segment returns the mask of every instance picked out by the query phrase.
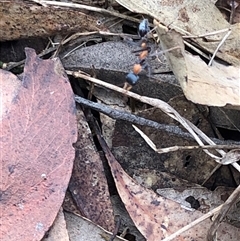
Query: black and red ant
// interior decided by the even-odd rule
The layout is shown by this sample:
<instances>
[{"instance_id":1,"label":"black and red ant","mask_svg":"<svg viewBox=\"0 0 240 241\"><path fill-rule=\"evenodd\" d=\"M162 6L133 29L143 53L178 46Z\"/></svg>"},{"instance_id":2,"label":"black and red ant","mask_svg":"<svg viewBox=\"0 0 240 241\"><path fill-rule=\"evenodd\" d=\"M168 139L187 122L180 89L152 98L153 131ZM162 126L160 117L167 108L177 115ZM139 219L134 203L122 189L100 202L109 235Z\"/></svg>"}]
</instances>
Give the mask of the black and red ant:
<instances>
[{"instance_id":1,"label":"black and red ant","mask_svg":"<svg viewBox=\"0 0 240 241\"><path fill-rule=\"evenodd\" d=\"M151 51L151 47L147 45L148 41L148 37L147 35L151 32L150 30L149 23L147 19L143 19L140 23L138 29L138 33L141 38L140 42L141 44L141 49L139 50L133 51L133 53L137 53L139 52L138 56L138 60L134 65L132 71L129 72L126 77L126 81L123 88L126 90L130 90L138 81L139 79L139 75L142 70L146 70L148 72L148 76L150 76L150 68L146 60L148 56ZM159 54L170 51L180 48L181 47L177 46L172 48L162 51L157 54ZM152 54L154 55L149 55L151 56L156 56L156 54Z\"/></svg>"},{"instance_id":2,"label":"black and red ant","mask_svg":"<svg viewBox=\"0 0 240 241\"><path fill-rule=\"evenodd\" d=\"M144 69L146 69L150 74L150 70L148 64L146 63L146 59L149 54L151 50L151 48L147 45L147 41L148 41L147 35L150 31L149 23L147 19L143 19L140 23L138 29L138 33L141 38L140 43L141 41L141 49L139 50L133 51L133 53L137 53L139 52L138 56L138 60L137 63L134 64L132 71L129 72L126 77L126 81L123 88L127 90L129 90L133 87L132 86L136 84L139 79L139 73Z\"/></svg>"}]
</instances>

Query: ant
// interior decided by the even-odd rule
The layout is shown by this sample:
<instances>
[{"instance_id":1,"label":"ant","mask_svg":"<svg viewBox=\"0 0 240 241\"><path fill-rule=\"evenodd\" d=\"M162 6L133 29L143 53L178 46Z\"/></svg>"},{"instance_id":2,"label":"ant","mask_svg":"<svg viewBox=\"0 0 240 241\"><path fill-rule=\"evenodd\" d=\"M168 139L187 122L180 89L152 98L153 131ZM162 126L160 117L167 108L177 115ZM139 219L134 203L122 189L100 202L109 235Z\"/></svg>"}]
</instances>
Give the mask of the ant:
<instances>
[{"instance_id":1,"label":"ant","mask_svg":"<svg viewBox=\"0 0 240 241\"><path fill-rule=\"evenodd\" d=\"M135 53L140 52L138 56L138 62L134 64L132 71L129 72L126 77L126 81L123 88L127 90L129 90L133 87L132 86L136 84L139 79L139 73L144 69L148 70L150 76L150 70L148 64L146 63L146 59L151 51L151 46L150 48L147 44L147 35L150 31L149 23L147 19L143 19L140 23L138 29L138 33L141 38L141 49L132 52Z\"/></svg>"},{"instance_id":2,"label":"ant","mask_svg":"<svg viewBox=\"0 0 240 241\"><path fill-rule=\"evenodd\" d=\"M139 78L139 73L143 70L149 71L148 72L147 76L150 76L151 73L150 68L146 61L147 57L150 56L155 56L155 54L149 55L151 51L151 46L150 48L147 44L148 40L148 36L147 35L151 32L150 30L149 23L147 19L143 19L140 23L138 29L138 33L141 38L140 42L141 44L141 49L139 50L133 51L133 53L137 53L140 52L138 55L138 59L137 63L134 64L132 71L129 72L126 77L126 81L123 88L126 90L129 90L138 82ZM159 52L158 54L168 52L180 48L180 46L176 46Z\"/></svg>"}]
</instances>

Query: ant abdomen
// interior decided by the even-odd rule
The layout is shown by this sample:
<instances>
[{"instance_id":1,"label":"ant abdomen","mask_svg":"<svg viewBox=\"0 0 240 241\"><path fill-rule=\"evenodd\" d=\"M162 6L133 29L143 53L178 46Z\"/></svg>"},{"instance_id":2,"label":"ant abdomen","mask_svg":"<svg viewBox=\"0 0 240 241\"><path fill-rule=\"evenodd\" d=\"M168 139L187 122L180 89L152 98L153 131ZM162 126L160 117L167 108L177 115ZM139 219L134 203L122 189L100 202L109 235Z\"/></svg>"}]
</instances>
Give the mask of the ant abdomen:
<instances>
[{"instance_id":1,"label":"ant abdomen","mask_svg":"<svg viewBox=\"0 0 240 241\"><path fill-rule=\"evenodd\" d=\"M126 81L131 85L132 85L132 86L136 84L139 79L139 76L133 73L133 72L129 72L131 73L128 73L126 77Z\"/></svg>"}]
</instances>

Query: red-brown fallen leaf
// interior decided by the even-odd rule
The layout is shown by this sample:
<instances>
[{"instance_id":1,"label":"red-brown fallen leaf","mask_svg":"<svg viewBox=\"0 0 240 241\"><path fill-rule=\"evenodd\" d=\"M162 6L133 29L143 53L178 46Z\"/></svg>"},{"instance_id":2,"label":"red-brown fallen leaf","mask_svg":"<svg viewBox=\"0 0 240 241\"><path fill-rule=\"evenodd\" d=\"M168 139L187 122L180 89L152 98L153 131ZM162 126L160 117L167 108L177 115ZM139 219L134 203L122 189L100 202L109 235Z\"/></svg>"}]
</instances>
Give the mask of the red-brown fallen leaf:
<instances>
[{"instance_id":1,"label":"red-brown fallen leaf","mask_svg":"<svg viewBox=\"0 0 240 241\"><path fill-rule=\"evenodd\" d=\"M103 164L100 156L93 144L93 140L90 129L87 122L83 112L80 108L77 108L78 132L78 139L75 145L76 153L72 175L69 185L69 189L76 204L82 215L87 218L109 231L113 231L115 226L114 220L114 216L109 194L107 181L104 172Z\"/></svg>"},{"instance_id":2,"label":"red-brown fallen leaf","mask_svg":"<svg viewBox=\"0 0 240 241\"><path fill-rule=\"evenodd\" d=\"M164 197L158 196L152 191L145 188L137 183L129 176L124 171L112 154L103 139L98 138L107 158L120 196L135 225L148 241L154 241L161 240L200 217L202 216L202 212L196 211L192 212L181 207L181 205ZM210 219L207 219L185 232L180 236L179 236L174 240L180 240L189 241L194 240L201 241L205 241L207 236L207 232L211 224ZM223 240L240 240L240 230L232 226L222 222L218 230L218 236Z\"/></svg>"},{"instance_id":3,"label":"red-brown fallen leaf","mask_svg":"<svg viewBox=\"0 0 240 241\"><path fill-rule=\"evenodd\" d=\"M42 60L37 57L35 51L31 49L26 49L27 58L21 85L16 96L12 100L11 105L1 121L0 126L1 133L0 144L1 161L0 206L1 213L0 240L8 241L17 240L31 241L40 240L53 222L62 203L72 170L74 155L74 150L71 144L76 141L77 129L75 117L75 103L69 82L63 71L62 65L58 59L48 60ZM10 81L5 80L3 84L11 84Z\"/></svg>"}]
</instances>

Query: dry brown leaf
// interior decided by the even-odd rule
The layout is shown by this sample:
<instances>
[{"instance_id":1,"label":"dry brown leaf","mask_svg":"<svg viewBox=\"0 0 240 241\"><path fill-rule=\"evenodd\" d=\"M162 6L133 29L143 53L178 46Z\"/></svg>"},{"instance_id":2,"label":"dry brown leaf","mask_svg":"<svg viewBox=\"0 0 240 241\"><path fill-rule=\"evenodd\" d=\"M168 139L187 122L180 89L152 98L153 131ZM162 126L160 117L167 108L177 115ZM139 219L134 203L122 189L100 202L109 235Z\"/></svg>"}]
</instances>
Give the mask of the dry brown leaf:
<instances>
[{"instance_id":1,"label":"dry brown leaf","mask_svg":"<svg viewBox=\"0 0 240 241\"><path fill-rule=\"evenodd\" d=\"M62 203L68 184L71 174L75 152L72 143L76 141L77 129L76 130L75 104L71 87L60 62L58 59L48 60L42 60L37 57L35 51L31 49L26 49L27 58L21 85L18 90L7 109L0 125L1 132L0 145L1 159L2 163L0 191L1 195L0 210L2 211L1 216L1 226L0 239L6 241L10 240L27 241L40 240L52 224ZM5 79L2 84L7 85L11 85L11 81ZM4 77L3 74L0 79Z\"/></svg>"},{"instance_id":2,"label":"dry brown leaf","mask_svg":"<svg viewBox=\"0 0 240 241\"><path fill-rule=\"evenodd\" d=\"M76 204L82 215L104 228L110 231L113 231L115 226L114 221L114 216L110 199L110 195L108 190L108 186L106 178L104 174L104 170L101 159L98 153L93 144L92 134L85 117L80 107L77 111L78 129L78 140L75 145L76 153L73 170L72 176L69 185L69 189Z\"/></svg>"},{"instance_id":3,"label":"dry brown leaf","mask_svg":"<svg viewBox=\"0 0 240 241\"><path fill-rule=\"evenodd\" d=\"M179 46L182 48L166 53L166 56L171 67L183 90L186 97L190 100L195 103L212 106L225 106L227 103L235 106L240 106L240 73L238 67L231 66L227 66L213 62L213 66L209 66L197 56L193 56L189 53L185 52L182 40L180 34L173 30L169 30L165 27L161 25L158 25L157 31L160 38L163 49L167 49L175 46Z\"/></svg>"},{"instance_id":4,"label":"dry brown leaf","mask_svg":"<svg viewBox=\"0 0 240 241\"><path fill-rule=\"evenodd\" d=\"M235 106L240 106L240 75L239 68L232 66L225 66L214 62L212 66L207 66L199 57L193 56L190 54L186 54L185 58L187 66L187 72L188 78L186 87L183 91L188 99L195 103L212 106L224 106L228 104Z\"/></svg>"},{"instance_id":5,"label":"dry brown leaf","mask_svg":"<svg viewBox=\"0 0 240 241\"><path fill-rule=\"evenodd\" d=\"M78 10L68 9L61 9L50 6L46 7L40 6L34 3L30 3L26 1L9 0L5 0L0 2L0 14L1 18L0 25L0 41L12 40L16 39L32 37L44 37L62 33L63 34L67 34L75 31L95 31L99 30L98 20L94 17L88 14L83 13Z\"/></svg>"},{"instance_id":6,"label":"dry brown leaf","mask_svg":"<svg viewBox=\"0 0 240 241\"><path fill-rule=\"evenodd\" d=\"M182 208L179 204L170 200L157 195L152 191L145 188L135 182L131 177L127 175L106 146L102 141L100 141L110 166L119 194L136 226L148 241L152 241L161 240L200 217L202 215L199 211L192 212ZM185 241L195 240L200 241L206 241L207 231L211 223L210 219L207 219L180 235L178 238ZM240 238L239 233L240 230L227 224L222 223L218 231L218 234L222 240L237 240Z\"/></svg>"},{"instance_id":7,"label":"dry brown leaf","mask_svg":"<svg viewBox=\"0 0 240 241\"><path fill-rule=\"evenodd\" d=\"M227 198L231 195L235 188L222 187L218 187L213 191L211 191L206 188L188 183L187 185L183 183L181 186L172 188L165 188L157 189L156 192L160 195L164 197L168 198L182 204L184 206L190 208L194 206L197 207L198 203L194 201L198 200L200 206L196 209L202 213L206 213L223 204ZM227 214L226 221L230 224L234 224L235 227L239 227L240 221L239 216L240 210L236 205L231 208L229 213ZM194 199L189 199L188 202L186 201L188 197L194 197Z\"/></svg>"},{"instance_id":8,"label":"dry brown leaf","mask_svg":"<svg viewBox=\"0 0 240 241\"><path fill-rule=\"evenodd\" d=\"M103 241L110 240L112 236L112 233L111 233L99 226L95 224L90 220L79 215L74 214L66 212L64 212L67 225L67 227L69 235L71 241ZM114 237L114 241L127 241L127 240L118 236Z\"/></svg>"}]
</instances>

